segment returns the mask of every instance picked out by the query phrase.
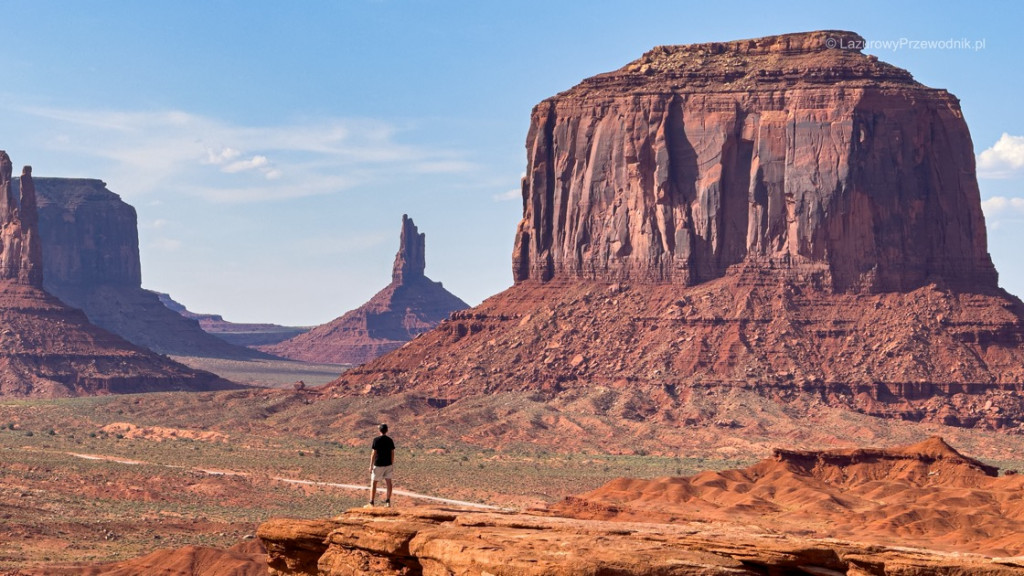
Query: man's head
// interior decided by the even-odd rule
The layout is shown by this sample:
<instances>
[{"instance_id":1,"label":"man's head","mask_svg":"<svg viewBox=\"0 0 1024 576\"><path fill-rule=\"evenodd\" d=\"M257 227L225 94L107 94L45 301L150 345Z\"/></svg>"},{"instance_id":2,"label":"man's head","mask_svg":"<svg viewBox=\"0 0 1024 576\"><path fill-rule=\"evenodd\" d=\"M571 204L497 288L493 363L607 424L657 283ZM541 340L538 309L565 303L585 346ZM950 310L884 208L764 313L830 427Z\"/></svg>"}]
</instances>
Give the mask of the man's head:
<instances>
[{"instance_id":1,"label":"man's head","mask_svg":"<svg viewBox=\"0 0 1024 576\"><path fill-rule=\"evenodd\" d=\"M383 423L381 423L378 427L379 431L383 434L385 434L388 432L388 428L387 424Z\"/></svg>"}]
</instances>

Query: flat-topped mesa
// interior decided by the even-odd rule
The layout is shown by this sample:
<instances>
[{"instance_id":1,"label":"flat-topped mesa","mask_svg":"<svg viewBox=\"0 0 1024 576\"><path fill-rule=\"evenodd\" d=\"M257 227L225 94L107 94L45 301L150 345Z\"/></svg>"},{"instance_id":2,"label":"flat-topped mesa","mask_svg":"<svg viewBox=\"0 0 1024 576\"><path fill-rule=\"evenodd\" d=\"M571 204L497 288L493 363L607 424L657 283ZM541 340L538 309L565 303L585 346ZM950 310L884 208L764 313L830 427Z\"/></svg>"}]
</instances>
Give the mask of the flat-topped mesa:
<instances>
[{"instance_id":1,"label":"flat-topped mesa","mask_svg":"<svg viewBox=\"0 0 1024 576\"><path fill-rule=\"evenodd\" d=\"M42 255L38 232L38 216L35 193L31 174L32 170L30 166L24 166L21 179L20 194L16 194L12 182L12 161L5 151L0 151L0 280L8 280L20 284L41 287L43 279Z\"/></svg>"},{"instance_id":2,"label":"flat-topped mesa","mask_svg":"<svg viewBox=\"0 0 1024 576\"><path fill-rule=\"evenodd\" d=\"M401 284L424 278L425 270L425 233L419 233L412 219L403 213L402 220L402 227L400 237L400 246L394 261L392 279L392 284Z\"/></svg>"},{"instance_id":3,"label":"flat-topped mesa","mask_svg":"<svg viewBox=\"0 0 1024 576\"><path fill-rule=\"evenodd\" d=\"M535 107L527 140L528 166L523 182L524 216L518 227L513 262L515 282L586 279L695 285L734 272L757 270L780 276L796 273L833 292L906 291L933 282L956 288L995 289L998 278L989 256L970 136L955 96L917 83L908 72L859 52L864 39L851 32L823 31L730 42L658 47L619 70L593 77Z\"/></svg>"}]
</instances>

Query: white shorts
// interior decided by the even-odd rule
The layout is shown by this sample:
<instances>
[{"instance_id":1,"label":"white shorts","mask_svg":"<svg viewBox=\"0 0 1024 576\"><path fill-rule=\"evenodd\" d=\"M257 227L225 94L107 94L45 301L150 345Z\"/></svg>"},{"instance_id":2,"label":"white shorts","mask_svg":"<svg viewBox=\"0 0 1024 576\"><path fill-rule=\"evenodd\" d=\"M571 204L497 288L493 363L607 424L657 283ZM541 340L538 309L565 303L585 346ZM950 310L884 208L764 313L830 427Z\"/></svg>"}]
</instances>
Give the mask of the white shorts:
<instances>
[{"instance_id":1,"label":"white shorts","mask_svg":"<svg viewBox=\"0 0 1024 576\"><path fill-rule=\"evenodd\" d=\"M392 479L393 473L393 465L386 466L374 466L371 473L371 482L375 482L383 479L388 480Z\"/></svg>"}]
</instances>

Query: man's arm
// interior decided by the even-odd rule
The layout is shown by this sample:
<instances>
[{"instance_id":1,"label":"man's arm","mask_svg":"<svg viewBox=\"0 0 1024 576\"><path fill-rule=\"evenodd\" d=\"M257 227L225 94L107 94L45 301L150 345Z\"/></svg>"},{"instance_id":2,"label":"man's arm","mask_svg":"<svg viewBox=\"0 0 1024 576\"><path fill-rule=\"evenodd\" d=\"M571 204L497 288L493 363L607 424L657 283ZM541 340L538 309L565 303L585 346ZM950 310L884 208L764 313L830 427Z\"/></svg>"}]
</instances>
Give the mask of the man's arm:
<instances>
[{"instance_id":1,"label":"man's arm","mask_svg":"<svg viewBox=\"0 0 1024 576\"><path fill-rule=\"evenodd\" d=\"M372 470L376 460L376 456L377 454L376 449L373 449L371 453L370 462L370 469Z\"/></svg>"},{"instance_id":2,"label":"man's arm","mask_svg":"<svg viewBox=\"0 0 1024 576\"><path fill-rule=\"evenodd\" d=\"M395 462L395 451L393 448L391 451L391 464L393 465Z\"/></svg>"}]
</instances>

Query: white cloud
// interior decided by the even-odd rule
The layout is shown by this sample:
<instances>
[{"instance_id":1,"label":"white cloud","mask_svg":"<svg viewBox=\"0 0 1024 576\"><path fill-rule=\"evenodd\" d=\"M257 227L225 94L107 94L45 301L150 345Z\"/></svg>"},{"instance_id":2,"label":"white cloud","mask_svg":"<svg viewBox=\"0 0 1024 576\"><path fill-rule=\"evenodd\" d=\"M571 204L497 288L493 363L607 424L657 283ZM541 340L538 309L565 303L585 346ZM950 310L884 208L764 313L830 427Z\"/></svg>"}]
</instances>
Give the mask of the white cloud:
<instances>
[{"instance_id":1,"label":"white cloud","mask_svg":"<svg viewBox=\"0 0 1024 576\"><path fill-rule=\"evenodd\" d=\"M235 173L242 172L266 166L268 162L267 156L256 155L251 158L252 159L236 161L223 167L221 171L225 173Z\"/></svg>"},{"instance_id":2,"label":"white cloud","mask_svg":"<svg viewBox=\"0 0 1024 576\"><path fill-rule=\"evenodd\" d=\"M205 164L214 165L221 165L241 155L241 152L230 147L226 147L218 151L211 149L207 149L207 158L204 162Z\"/></svg>"},{"instance_id":3,"label":"white cloud","mask_svg":"<svg viewBox=\"0 0 1024 576\"><path fill-rule=\"evenodd\" d=\"M1024 165L1024 136L1013 136L1004 132L994 145L980 153L977 157L977 166L979 177L986 178L1007 178L1019 174Z\"/></svg>"},{"instance_id":4,"label":"white cloud","mask_svg":"<svg viewBox=\"0 0 1024 576\"><path fill-rule=\"evenodd\" d=\"M983 212L988 219L996 219L1002 217L1024 217L1024 198L1013 197L995 196L982 201Z\"/></svg>"},{"instance_id":5,"label":"white cloud","mask_svg":"<svg viewBox=\"0 0 1024 576\"><path fill-rule=\"evenodd\" d=\"M211 202L262 202L337 193L356 186L419 175L465 173L480 169L463 152L401 143L402 131L389 123L367 119L317 118L308 121L266 126L239 125L183 111L123 111L22 107L18 111L29 116L48 149L64 158L75 157L108 182L111 188L134 202L142 201L141 196L180 193L196 196Z\"/></svg>"}]
</instances>

